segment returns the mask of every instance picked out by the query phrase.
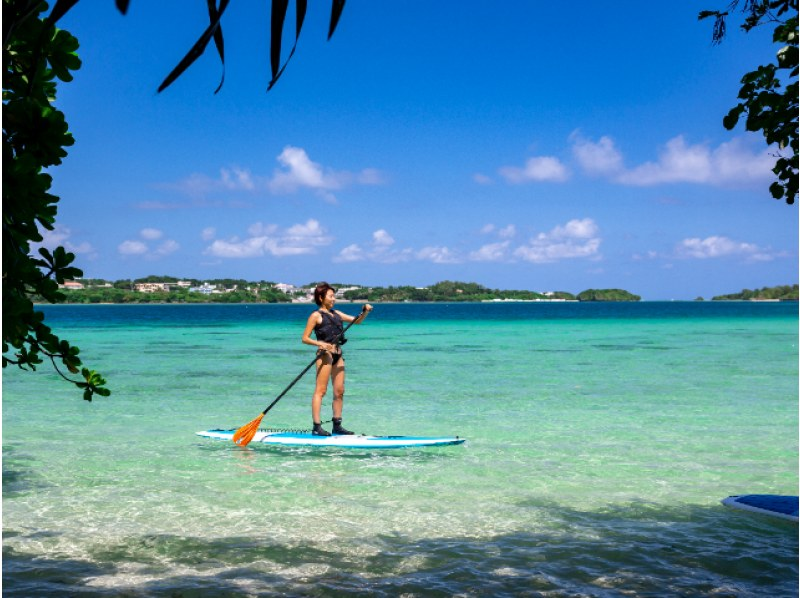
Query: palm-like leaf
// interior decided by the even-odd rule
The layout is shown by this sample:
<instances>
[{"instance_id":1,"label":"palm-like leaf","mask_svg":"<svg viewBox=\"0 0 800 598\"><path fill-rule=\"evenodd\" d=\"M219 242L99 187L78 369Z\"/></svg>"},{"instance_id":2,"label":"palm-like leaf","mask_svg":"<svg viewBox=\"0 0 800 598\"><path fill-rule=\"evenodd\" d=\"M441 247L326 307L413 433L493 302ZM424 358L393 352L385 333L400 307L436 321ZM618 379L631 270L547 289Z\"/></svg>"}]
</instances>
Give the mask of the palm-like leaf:
<instances>
[{"instance_id":1,"label":"palm-like leaf","mask_svg":"<svg viewBox=\"0 0 800 598\"><path fill-rule=\"evenodd\" d=\"M220 4L218 9L216 9L215 18L211 18L209 26L194 45L179 63L160 85L157 91L161 92L174 82L198 58L203 54L209 42L218 30L220 26L220 21L224 12L230 0L220 0Z\"/></svg>"}]
</instances>

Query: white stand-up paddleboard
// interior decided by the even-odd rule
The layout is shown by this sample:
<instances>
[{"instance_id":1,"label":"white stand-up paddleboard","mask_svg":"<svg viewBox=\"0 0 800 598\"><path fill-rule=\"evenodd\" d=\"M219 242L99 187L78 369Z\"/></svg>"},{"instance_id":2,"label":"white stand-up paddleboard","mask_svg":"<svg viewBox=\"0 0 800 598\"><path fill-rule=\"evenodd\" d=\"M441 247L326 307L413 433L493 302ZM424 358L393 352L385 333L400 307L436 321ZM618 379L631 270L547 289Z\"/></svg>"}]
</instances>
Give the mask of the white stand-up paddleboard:
<instances>
[{"instance_id":1,"label":"white stand-up paddleboard","mask_svg":"<svg viewBox=\"0 0 800 598\"><path fill-rule=\"evenodd\" d=\"M725 505L730 507L776 517L792 521L798 523L798 504L799 500L798 496L753 494L751 495L745 495L731 496L720 501Z\"/></svg>"},{"instance_id":2,"label":"white stand-up paddleboard","mask_svg":"<svg viewBox=\"0 0 800 598\"><path fill-rule=\"evenodd\" d=\"M457 436L451 437L385 436L372 436L359 434L322 436L314 435L309 432L258 430L250 443L259 443L272 446L316 447L355 448L366 449L428 447L463 444L466 439ZM214 429L197 432L197 435L210 439L232 441L235 429L225 430Z\"/></svg>"}]
</instances>

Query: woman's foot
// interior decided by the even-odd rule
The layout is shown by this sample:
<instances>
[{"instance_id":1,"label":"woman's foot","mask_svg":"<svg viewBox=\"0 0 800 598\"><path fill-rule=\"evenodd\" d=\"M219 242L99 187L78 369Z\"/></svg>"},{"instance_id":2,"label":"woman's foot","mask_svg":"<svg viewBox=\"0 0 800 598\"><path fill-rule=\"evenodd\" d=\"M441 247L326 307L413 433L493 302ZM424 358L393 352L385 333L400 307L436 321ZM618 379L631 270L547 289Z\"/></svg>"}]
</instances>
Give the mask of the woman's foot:
<instances>
[{"instance_id":1,"label":"woman's foot","mask_svg":"<svg viewBox=\"0 0 800 598\"><path fill-rule=\"evenodd\" d=\"M341 424L342 420L341 418L333 418L333 434L342 435L352 435L355 434L351 431L344 429Z\"/></svg>"},{"instance_id":2,"label":"woman's foot","mask_svg":"<svg viewBox=\"0 0 800 598\"><path fill-rule=\"evenodd\" d=\"M312 433L313 435L324 436L331 436L331 434L324 429L323 430L322 425L323 424L314 422L313 425Z\"/></svg>"}]
</instances>

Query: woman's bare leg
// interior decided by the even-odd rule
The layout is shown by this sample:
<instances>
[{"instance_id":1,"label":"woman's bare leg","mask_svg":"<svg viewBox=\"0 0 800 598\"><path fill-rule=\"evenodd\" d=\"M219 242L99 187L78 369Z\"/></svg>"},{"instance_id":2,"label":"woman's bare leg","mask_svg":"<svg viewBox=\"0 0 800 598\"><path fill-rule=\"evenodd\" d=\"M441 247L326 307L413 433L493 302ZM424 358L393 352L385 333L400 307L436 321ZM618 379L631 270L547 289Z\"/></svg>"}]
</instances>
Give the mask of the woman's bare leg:
<instances>
[{"instance_id":1,"label":"woman's bare leg","mask_svg":"<svg viewBox=\"0 0 800 598\"><path fill-rule=\"evenodd\" d=\"M331 365L332 359L330 355L326 354L317 359L317 368L316 383L314 392L312 398L312 414L313 422L316 423L322 422L320 416L322 401L327 389L328 383L331 376Z\"/></svg>"},{"instance_id":2,"label":"woman's bare leg","mask_svg":"<svg viewBox=\"0 0 800 598\"><path fill-rule=\"evenodd\" d=\"M332 366L331 370L331 375L333 379L333 387L334 397L332 403L333 418L341 418L343 409L343 400L345 389L345 369L344 358L341 358L337 364Z\"/></svg>"}]
</instances>

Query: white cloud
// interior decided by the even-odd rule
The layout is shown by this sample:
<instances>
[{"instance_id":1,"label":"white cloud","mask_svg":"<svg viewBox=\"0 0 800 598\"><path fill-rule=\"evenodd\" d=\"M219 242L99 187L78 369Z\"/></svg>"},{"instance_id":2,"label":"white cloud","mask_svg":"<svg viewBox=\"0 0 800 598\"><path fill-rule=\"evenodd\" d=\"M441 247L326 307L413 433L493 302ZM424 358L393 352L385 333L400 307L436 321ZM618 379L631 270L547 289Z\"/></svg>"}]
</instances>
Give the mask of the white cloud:
<instances>
[{"instance_id":1,"label":"white cloud","mask_svg":"<svg viewBox=\"0 0 800 598\"><path fill-rule=\"evenodd\" d=\"M225 168L221 169L221 183L226 189L233 190L239 190L252 191L256 189L256 181L249 170L237 167L233 167L229 169Z\"/></svg>"},{"instance_id":2,"label":"white cloud","mask_svg":"<svg viewBox=\"0 0 800 598\"><path fill-rule=\"evenodd\" d=\"M242 240L236 237L226 240L216 239L205 249L204 254L222 258L252 258L270 255L277 257L312 254L316 253L317 249L329 245L334 239L327 235L325 229L315 219L310 219L304 223L294 225L284 230L274 225L264 225L260 223L256 223L248 228L249 238Z\"/></svg>"},{"instance_id":3,"label":"white cloud","mask_svg":"<svg viewBox=\"0 0 800 598\"><path fill-rule=\"evenodd\" d=\"M140 241L132 240L125 240L118 247L119 253L123 255L143 255L148 252L148 248L146 244Z\"/></svg>"},{"instance_id":4,"label":"white cloud","mask_svg":"<svg viewBox=\"0 0 800 598\"><path fill-rule=\"evenodd\" d=\"M394 244L395 240L384 229L380 229L373 233L373 239L376 246L390 246Z\"/></svg>"},{"instance_id":5,"label":"white cloud","mask_svg":"<svg viewBox=\"0 0 800 598\"><path fill-rule=\"evenodd\" d=\"M459 263L460 260L453 251L446 247L431 246L423 248L416 252L415 257L421 261L428 261L439 264L448 264Z\"/></svg>"},{"instance_id":6,"label":"white cloud","mask_svg":"<svg viewBox=\"0 0 800 598\"><path fill-rule=\"evenodd\" d=\"M164 236L162 231L154 228L145 228L140 231L140 235L143 239L148 240L155 240L159 239Z\"/></svg>"},{"instance_id":7,"label":"white cloud","mask_svg":"<svg viewBox=\"0 0 800 598\"><path fill-rule=\"evenodd\" d=\"M172 240L167 240L162 243L156 248L155 253L162 256L165 256L175 252L181 247L176 241Z\"/></svg>"},{"instance_id":8,"label":"white cloud","mask_svg":"<svg viewBox=\"0 0 800 598\"><path fill-rule=\"evenodd\" d=\"M659 160L655 162L648 162L620 174L616 180L625 184L645 186L663 183L689 182L698 183L710 182L713 172L709 148L701 145L688 146L681 135L668 141L663 150L659 152Z\"/></svg>"},{"instance_id":9,"label":"white cloud","mask_svg":"<svg viewBox=\"0 0 800 598\"><path fill-rule=\"evenodd\" d=\"M488 185L492 183L492 179L488 176L484 174L480 173L475 173L472 177L474 182L483 185Z\"/></svg>"},{"instance_id":10,"label":"white cloud","mask_svg":"<svg viewBox=\"0 0 800 598\"><path fill-rule=\"evenodd\" d=\"M718 258L732 256L740 256L745 257L747 261L769 261L777 257L754 244L736 241L724 236L711 236L704 239L696 238L688 238L681 241L676 248L677 257L703 259Z\"/></svg>"},{"instance_id":11,"label":"white cloud","mask_svg":"<svg viewBox=\"0 0 800 598\"><path fill-rule=\"evenodd\" d=\"M417 250L409 248L401 249L394 249L395 239L384 229L378 229L372 235L372 241L364 247L358 244L351 244L344 248L332 261L337 262L345 262L368 261L377 263L388 264L411 261L411 260L426 261L443 264L457 263L461 261L457 254L446 247L427 247Z\"/></svg>"},{"instance_id":12,"label":"white cloud","mask_svg":"<svg viewBox=\"0 0 800 598\"><path fill-rule=\"evenodd\" d=\"M477 250L470 252L468 258L472 261L497 262L505 261L508 257L508 251L510 244L510 240L517 235L516 225L511 224L499 229L493 224L487 224L481 229L481 233L487 235L495 235L503 241L485 244Z\"/></svg>"},{"instance_id":13,"label":"white cloud","mask_svg":"<svg viewBox=\"0 0 800 598\"><path fill-rule=\"evenodd\" d=\"M201 236L202 240L206 241L210 241L212 239L216 236L216 229L213 227L205 227L201 232Z\"/></svg>"},{"instance_id":14,"label":"white cloud","mask_svg":"<svg viewBox=\"0 0 800 598\"><path fill-rule=\"evenodd\" d=\"M334 260L336 262L350 262L363 261L367 259L364 251L358 244L351 244L342 250Z\"/></svg>"},{"instance_id":15,"label":"white cloud","mask_svg":"<svg viewBox=\"0 0 800 598\"><path fill-rule=\"evenodd\" d=\"M372 237L372 241L368 246L363 248L357 244L352 244L343 249L337 256L333 258L333 262L343 262L368 261L387 264L407 261L413 258L413 251L409 249L398 250L392 248L395 244L395 239L384 229L380 229L373 232Z\"/></svg>"},{"instance_id":16,"label":"white cloud","mask_svg":"<svg viewBox=\"0 0 800 598\"><path fill-rule=\"evenodd\" d=\"M566 167L555 157L543 156L545 157L533 157L528 159L522 168L511 166L506 166L499 169L499 172L508 182L516 184L532 181L540 181L561 182L567 180L568 174Z\"/></svg>"},{"instance_id":17,"label":"white cloud","mask_svg":"<svg viewBox=\"0 0 800 598\"><path fill-rule=\"evenodd\" d=\"M31 250L37 253L39 248L45 247L52 252L56 247L61 246L67 251L77 255L81 255L90 259L96 259L97 253L92 245L88 242L75 243L71 239L73 233L70 228L56 224L53 230L39 229L39 233L42 237L42 241L37 243L35 242L31 243Z\"/></svg>"},{"instance_id":18,"label":"white cloud","mask_svg":"<svg viewBox=\"0 0 800 598\"><path fill-rule=\"evenodd\" d=\"M140 230L139 235L142 240L136 239L124 241L118 245L118 251L121 255L130 256L141 256L147 259L155 259L169 255L177 251L181 247L176 241L169 239L165 239L152 251L148 242L156 241L164 237L163 231L153 228L148 227Z\"/></svg>"},{"instance_id":19,"label":"white cloud","mask_svg":"<svg viewBox=\"0 0 800 598\"><path fill-rule=\"evenodd\" d=\"M598 228L593 219L587 218L580 220L574 219L562 226L558 226L546 233L540 233L530 240L528 244L518 247L514 252L514 256L533 263L549 263L565 259L585 258L599 259L599 248L602 240L597 236Z\"/></svg>"},{"instance_id":20,"label":"white cloud","mask_svg":"<svg viewBox=\"0 0 800 598\"><path fill-rule=\"evenodd\" d=\"M597 143L583 138L576 132L570 137L573 141L573 155L586 173L600 175L617 173L623 169L623 161L621 153L617 150L612 139L607 136L602 136Z\"/></svg>"},{"instance_id":21,"label":"white cloud","mask_svg":"<svg viewBox=\"0 0 800 598\"><path fill-rule=\"evenodd\" d=\"M486 244L476 251L471 252L469 255L469 259L473 261L500 262L505 260L507 256L507 252L510 242L508 241L504 241L496 243Z\"/></svg>"},{"instance_id":22,"label":"white cloud","mask_svg":"<svg viewBox=\"0 0 800 598\"><path fill-rule=\"evenodd\" d=\"M322 166L309 158L305 150L287 145L277 159L284 169L276 171L270 183L271 189L276 192L292 192L301 187L306 187L324 190L338 189L342 185L334 173L324 174Z\"/></svg>"},{"instance_id":23,"label":"white cloud","mask_svg":"<svg viewBox=\"0 0 800 598\"><path fill-rule=\"evenodd\" d=\"M371 168L365 169L355 175L346 171L337 171L323 166L311 160L304 149L287 145L277 158L278 162L283 166L283 170L276 170L269 182L269 190L274 193L293 193L302 188L307 188L312 190L327 201L335 203L336 199L332 192L341 188L354 181L360 184L373 185L382 183L382 177L379 171Z\"/></svg>"},{"instance_id":24,"label":"white cloud","mask_svg":"<svg viewBox=\"0 0 800 598\"><path fill-rule=\"evenodd\" d=\"M603 175L618 183L635 186L652 186L661 184L682 183L725 185L768 179L775 161L767 149L754 150L745 138L737 138L713 148L703 143L690 145L681 134L669 140L659 151L658 160L646 162L632 168L625 168L623 157L610 137L605 136L596 142L582 138L577 132L571 136L574 157L585 172L592 175Z\"/></svg>"},{"instance_id":25,"label":"white cloud","mask_svg":"<svg viewBox=\"0 0 800 598\"><path fill-rule=\"evenodd\" d=\"M376 168L365 168L358 172L338 171L324 166L312 160L303 148L286 146L276 158L280 166L269 176L254 174L250 169L237 166L222 167L217 178L196 172L176 183L160 186L177 190L197 199L213 193L226 192L238 192L283 194L294 193L302 189L311 190L327 201L336 202L333 192L352 184L365 185L378 185L384 183L384 175ZM140 203L140 207L159 208L168 208L173 206L151 202L146 206Z\"/></svg>"},{"instance_id":26,"label":"white cloud","mask_svg":"<svg viewBox=\"0 0 800 598\"><path fill-rule=\"evenodd\" d=\"M498 235L500 238L504 238L508 239L516 236L516 227L512 224L511 224L498 231Z\"/></svg>"},{"instance_id":27,"label":"white cloud","mask_svg":"<svg viewBox=\"0 0 800 598\"><path fill-rule=\"evenodd\" d=\"M259 257L264 255L264 248L265 238L261 237L254 237L241 242L236 239L228 241L216 239L204 252L205 254L223 258L246 258Z\"/></svg>"}]
</instances>

